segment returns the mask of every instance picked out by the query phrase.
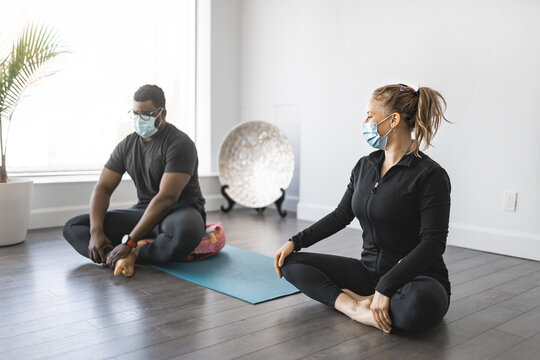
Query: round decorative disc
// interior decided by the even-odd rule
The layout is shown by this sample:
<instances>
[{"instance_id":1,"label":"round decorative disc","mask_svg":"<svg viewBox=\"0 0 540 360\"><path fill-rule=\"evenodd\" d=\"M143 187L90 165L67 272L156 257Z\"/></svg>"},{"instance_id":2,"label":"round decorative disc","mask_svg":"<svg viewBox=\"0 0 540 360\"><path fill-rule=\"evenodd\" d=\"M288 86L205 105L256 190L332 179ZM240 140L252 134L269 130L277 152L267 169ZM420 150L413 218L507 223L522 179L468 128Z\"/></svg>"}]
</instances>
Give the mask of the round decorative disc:
<instances>
[{"instance_id":1,"label":"round decorative disc","mask_svg":"<svg viewBox=\"0 0 540 360\"><path fill-rule=\"evenodd\" d=\"M226 189L227 194L236 202L247 207L260 208L268 206L281 197L282 193L280 189L287 189L292 179L294 170L294 155L292 146L285 134L274 125L260 121L253 121L240 124L233 129L224 140L219 153L219 177L221 184L230 186Z\"/></svg>"}]
</instances>

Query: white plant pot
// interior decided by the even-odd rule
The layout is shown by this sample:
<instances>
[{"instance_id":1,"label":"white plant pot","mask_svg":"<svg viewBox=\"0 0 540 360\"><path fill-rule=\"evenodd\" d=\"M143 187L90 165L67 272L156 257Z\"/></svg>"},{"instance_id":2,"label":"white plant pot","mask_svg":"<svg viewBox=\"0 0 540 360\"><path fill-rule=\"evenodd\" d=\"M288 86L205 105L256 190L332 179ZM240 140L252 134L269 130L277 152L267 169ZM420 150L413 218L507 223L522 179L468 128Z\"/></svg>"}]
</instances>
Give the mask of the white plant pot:
<instances>
[{"instance_id":1,"label":"white plant pot","mask_svg":"<svg viewBox=\"0 0 540 360\"><path fill-rule=\"evenodd\" d=\"M0 183L0 246L10 245L19 243L25 240L28 228L30 214L33 185L33 181L21 178L9 178L7 183Z\"/></svg>"}]
</instances>

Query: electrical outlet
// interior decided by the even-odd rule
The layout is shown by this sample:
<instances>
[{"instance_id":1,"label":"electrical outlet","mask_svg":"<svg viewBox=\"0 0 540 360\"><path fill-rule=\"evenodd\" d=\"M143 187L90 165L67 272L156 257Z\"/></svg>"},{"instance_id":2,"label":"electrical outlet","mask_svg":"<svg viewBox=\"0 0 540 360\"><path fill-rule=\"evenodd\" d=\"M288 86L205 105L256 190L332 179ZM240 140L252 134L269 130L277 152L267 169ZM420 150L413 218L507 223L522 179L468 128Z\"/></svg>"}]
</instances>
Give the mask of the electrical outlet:
<instances>
[{"instance_id":1,"label":"electrical outlet","mask_svg":"<svg viewBox=\"0 0 540 360\"><path fill-rule=\"evenodd\" d=\"M512 212L516 212L517 198L517 192L513 191L505 191L504 193L503 208L504 211Z\"/></svg>"}]
</instances>

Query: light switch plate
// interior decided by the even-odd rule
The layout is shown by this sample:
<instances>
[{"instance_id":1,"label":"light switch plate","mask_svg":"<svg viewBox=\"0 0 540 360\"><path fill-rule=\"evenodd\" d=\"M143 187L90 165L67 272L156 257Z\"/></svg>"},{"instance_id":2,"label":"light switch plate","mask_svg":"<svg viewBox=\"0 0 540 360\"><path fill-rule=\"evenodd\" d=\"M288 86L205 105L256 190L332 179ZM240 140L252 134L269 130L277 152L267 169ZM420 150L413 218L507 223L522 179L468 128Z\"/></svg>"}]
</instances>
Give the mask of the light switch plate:
<instances>
[{"instance_id":1,"label":"light switch plate","mask_svg":"<svg viewBox=\"0 0 540 360\"><path fill-rule=\"evenodd\" d=\"M506 211L510 212L514 212L516 211L517 199L517 192L513 191L505 191L504 193L503 210Z\"/></svg>"}]
</instances>

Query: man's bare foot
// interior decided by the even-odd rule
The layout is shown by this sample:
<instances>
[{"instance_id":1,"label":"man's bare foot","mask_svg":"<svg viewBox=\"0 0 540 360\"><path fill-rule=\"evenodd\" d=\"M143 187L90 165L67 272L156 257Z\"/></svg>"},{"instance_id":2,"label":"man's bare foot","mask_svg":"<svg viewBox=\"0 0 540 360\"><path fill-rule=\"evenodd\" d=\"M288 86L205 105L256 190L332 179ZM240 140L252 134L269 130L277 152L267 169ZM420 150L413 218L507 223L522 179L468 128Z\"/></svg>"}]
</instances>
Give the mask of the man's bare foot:
<instances>
[{"instance_id":1,"label":"man's bare foot","mask_svg":"<svg viewBox=\"0 0 540 360\"><path fill-rule=\"evenodd\" d=\"M114 271L114 276L117 276L121 274L125 277L132 277L134 273L134 268L135 264L136 256L134 253L130 253L128 256L117 261Z\"/></svg>"},{"instance_id":2,"label":"man's bare foot","mask_svg":"<svg viewBox=\"0 0 540 360\"><path fill-rule=\"evenodd\" d=\"M376 322L370 309L371 303L374 295L366 296L361 296L347 289L342 289L343 293L338 296L334 305L335 309L343 313L352 319L366 325L372 326L384 331ZM384 332L389 333L389 330Z\"/></svg>"},{"instance_id":3,"label":"man's bare foot","mask_svg":"<svg viewBox=\"0 0 540 360\"><path fill-rule=\"evenodd\" d=\"M114 276L117 276L121 274L125 277L132 277L134 273L134 268L136 259L138 255L140 248L146 245L151 242L148 240L139 240L136 247L131 252L128 256L117 261L114 271Z\"/></svg>"}]
</instances>

